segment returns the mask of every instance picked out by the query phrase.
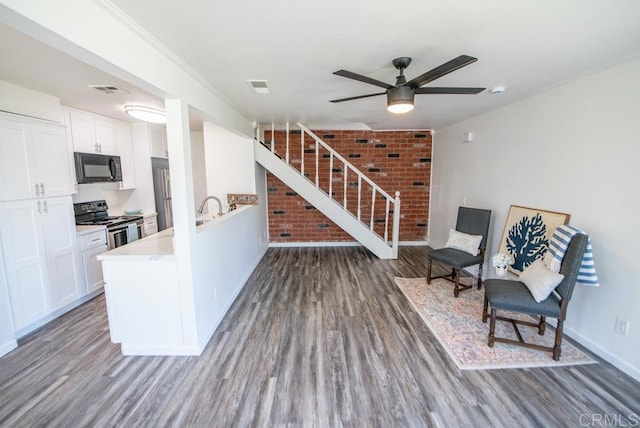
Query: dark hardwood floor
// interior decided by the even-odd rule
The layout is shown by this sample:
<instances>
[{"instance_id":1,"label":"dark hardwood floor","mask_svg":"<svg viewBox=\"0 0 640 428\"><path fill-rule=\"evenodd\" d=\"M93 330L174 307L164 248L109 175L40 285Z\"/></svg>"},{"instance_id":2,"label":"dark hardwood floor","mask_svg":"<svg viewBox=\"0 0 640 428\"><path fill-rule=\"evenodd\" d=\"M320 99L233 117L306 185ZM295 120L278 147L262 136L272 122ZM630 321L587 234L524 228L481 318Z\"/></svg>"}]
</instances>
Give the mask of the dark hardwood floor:
<instances>
[{"instance_id":1,"label":"dark hardwood floor","mask_svg":"<svg viewBox=\"0 0 640 428\"><path fill-rule=\"evenodd\" d=\"M394 276L426 277L425 248L401 248L399 260L379 260L360 247L329 248L272 248L264 257L200 357L123 357L109 338L104 298L98 297L23 339L18 349L0 359L0 426L48 426L59 427L100 426L153 427L176 426L308 426L327 427L350 426L478 426L531 427L614 426L637 426L640 420L640 384L605 362L593 365L553 368L459 371L393 282Z\"/></svg>"}]
</instances>

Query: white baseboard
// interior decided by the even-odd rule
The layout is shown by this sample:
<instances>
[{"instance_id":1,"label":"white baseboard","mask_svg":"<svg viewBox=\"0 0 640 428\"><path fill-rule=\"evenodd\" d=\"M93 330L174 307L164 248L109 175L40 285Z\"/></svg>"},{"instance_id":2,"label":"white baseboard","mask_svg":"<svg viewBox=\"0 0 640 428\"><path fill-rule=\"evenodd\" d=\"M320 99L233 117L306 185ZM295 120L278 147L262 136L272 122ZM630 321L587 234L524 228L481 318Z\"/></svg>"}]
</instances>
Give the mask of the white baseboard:
<instances>
[{"instance_id":1,"label":"white baseboard","mask_svg":"<svg viewBox=\"0 0 640 428\"><path fill-rule=\"evenodd\" d=\"M621 359L607 350L576 331L566 326L565 326L564 331L569 337L582 345L616 367L636 380L640 382L640 368L634 366L628 362Z\"/></svg>"},{"instance_id":2,"label":"white baseboard","mask_svg":"<svg viewBox=\"0 0 640 428\"><path fill-rule=\"evenodd\" d=\"M17 345L17 340L13 339L12 339L0 345L0 357L1 357L7 354L11 351L17 348L18 344Z\"/></svg>"},{"instance_id":3,"label":"white baseboard","mask_svg":"<svg viewBox=\"0 0 640 428\"><path fill-rule=\"evenodd\" d=\"M352 247L361 246L363 245L356 241L327 241L317 242L273 242L269 243L269 247ZM428 245L427 241L399 241L398 246L426 246Z\"/></svg>"}]
</instances>

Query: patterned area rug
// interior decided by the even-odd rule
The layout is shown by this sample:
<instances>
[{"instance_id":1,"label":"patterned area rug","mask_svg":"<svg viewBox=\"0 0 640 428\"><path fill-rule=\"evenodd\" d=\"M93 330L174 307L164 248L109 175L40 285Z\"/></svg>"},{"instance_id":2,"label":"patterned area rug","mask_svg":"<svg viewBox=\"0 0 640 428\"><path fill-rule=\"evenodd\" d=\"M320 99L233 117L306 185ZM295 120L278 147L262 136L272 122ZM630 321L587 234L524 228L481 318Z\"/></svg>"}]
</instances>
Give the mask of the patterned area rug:
<instances>
[{"instance_id":1,"label":"patterned area rug","mask_svg":"<svg viewBox=\"0 0 640 428\"><path fill-rule=\"evenodd\" d=\"M562 353L560 361L553 361L551 353L502 343L495 343L493 348L488 347L487 342L489 323L482 323L482 310L484 291L475 288L461 292L458 298L453 297L453 283L443 279L432 280L428 286L425 278L404 278L396 277L395 281L417 312L461 370L470 369L518 368L531 367L556 366L596 363L595 361L571 344L565 337L562 344ZM554 341L555 330L548 327L544 336L537 335L537 329L524 326L518 326L525 341L551 346ZM511 323L496 321L496 336L517 339Z\"/></svg>"}]
</instances>

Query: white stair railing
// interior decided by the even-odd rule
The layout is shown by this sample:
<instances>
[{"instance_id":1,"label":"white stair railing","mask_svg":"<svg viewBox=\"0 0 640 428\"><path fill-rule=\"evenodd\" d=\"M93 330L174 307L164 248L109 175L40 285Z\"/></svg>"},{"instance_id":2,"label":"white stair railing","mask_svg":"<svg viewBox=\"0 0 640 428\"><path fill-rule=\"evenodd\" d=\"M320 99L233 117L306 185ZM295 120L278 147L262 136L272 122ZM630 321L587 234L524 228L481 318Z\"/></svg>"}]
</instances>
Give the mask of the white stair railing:
<instances>
[{"instance_id":1,"label":"white stair railing","mask_svg":"<svg viewBox=\"0 0 640 428\"><path fill-rule=\"evenodd\" d=\"M276 148L274 124L272 126L270 144L264 145L285 162L327 195L334 202L342 206L344 210L350 212L358 220L392 247L393 254L397 256L397 249L399 233L400 207L400 193L396 192L394 198L359 170L349 161L302 124L296 123L300 130L300 154L299 158L291 153L289 122L285 127L285 134L284 155L277 153ZM336 163L342 166L342 196L341 201L335 198L334 172L339 169L335 167ZM376 219L376 200L379 198L384 201L384 219ZM328 178L324 180L325 174L320 160L328 157ZM348 188L357 184L355 208ZM305 164L305 154L314 154L314 165ZM370 214L367 219L363 219L363 209L370 207ZM376 230L376 225L381 222L385 223L382 230ZM368 186L371 190L370 198L364 194ZM294 165L294 159L300 159L299 168ZM350 186L349 181L350 176L355 179ZM306 136L310 138L310 144L306 141ZM389 238L389 231L391 227L391 242ZM327 152L321 157L321 151ZM390 224L390 215L394 216Z\"/></svg>"}]
</instances>

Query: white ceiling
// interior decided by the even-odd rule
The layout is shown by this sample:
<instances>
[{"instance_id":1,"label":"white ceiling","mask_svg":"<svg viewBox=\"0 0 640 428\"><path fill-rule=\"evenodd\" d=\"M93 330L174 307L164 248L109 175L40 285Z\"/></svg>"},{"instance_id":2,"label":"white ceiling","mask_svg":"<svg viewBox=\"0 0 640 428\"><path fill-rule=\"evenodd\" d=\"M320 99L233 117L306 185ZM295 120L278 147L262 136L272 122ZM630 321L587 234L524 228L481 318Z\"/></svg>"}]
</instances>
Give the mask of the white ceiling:
<instances>
[{"instance_id":1,"label":"white ceiling","mask_svg":"<svg viewBox=\"0 0 640 428\"><path fill-rule=\"evenodd\" d=\"M210 82L246 119L262 122L300 121L306 124L343 126L364 123L375 129L436 129L549 89L573 78L595 71L640 54L640 1L634 0L449 0L445 1L421 0L272 0L268 1L246 0L215 2L208 0L111 0L115 4ZM58 96L65 104L122 119L121 106L127 101L162 103L154 97L4 27L0 27L0 78ZM345 69L393 84L397 72L390 63L397 56L411 56L413 60L405 75L410 79L461 54L477 57L478 61L429 84L435 86L507 87L505 94L493 96L487 91L477 95L416 95L415 111L400 116L387 113L385 96L334 104L331 99L380 92L380 88L333 75L334 70ZM111 83L128 91L114 98L88 89L87 84ZM264 96L251 93L247 79L267 80L271 93Z\"/></svg>"}]
</instances>

